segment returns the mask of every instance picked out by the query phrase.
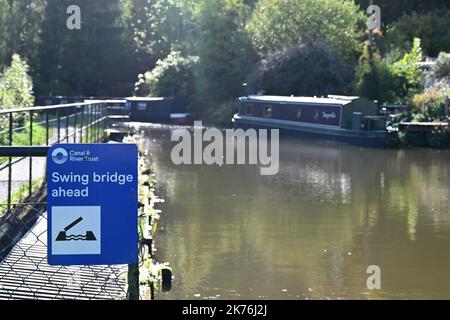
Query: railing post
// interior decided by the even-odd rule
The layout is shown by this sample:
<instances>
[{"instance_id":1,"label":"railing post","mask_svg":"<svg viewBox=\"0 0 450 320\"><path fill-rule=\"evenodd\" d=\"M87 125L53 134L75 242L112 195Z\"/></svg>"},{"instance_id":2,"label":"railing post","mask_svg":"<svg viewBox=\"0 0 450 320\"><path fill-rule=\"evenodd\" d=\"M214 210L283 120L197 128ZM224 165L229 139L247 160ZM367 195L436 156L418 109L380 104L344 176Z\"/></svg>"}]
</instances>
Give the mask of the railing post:
<instances>
[{"instance_id":1,"label":"railing post","mask_svg":"<svg viewBox=\"0 0 450 320\"><path fill-rule=\"evenodd\" d=\"M75 107L74 118L74 143L77 143L76 137L77 129L77 110Z\"/></svg>"},{"instance_id":2,"label":"railing post","mask_svg":"<svg viewBox=\"0 0 450 320\"><path fill-rule=\"evenodd\" d=\"M97 141L101 140L100 139L100 128L101 122L100 124L101 118L101 105L98 104L97 107L96 116L97 120L96 124L97 132Z\"/></svg>"},{"instance_id":3,"label":"railing post","mask_svg":"<svg viewBox=\"0 0 450 320\"><path fill-rule=\"evenodd\" d=\"M48 110L45 111L45 116L46 132L46 144L48 147L49 143L49 121Z\"/></svg>"},{"instance_id":4,"label":"railing post","mask_svg":"<svg viewBox=\"0 0 450 320\"><path fill-rule=\"evenodd\" d=\"M140 297L139 290L139 268L138 264L129 264L128 267L128 300L139 300L139 295Z\"/></svg>"},{"instance_id":5,"label":"railing post","mask_svg":"<svg viewBox=\"0 0 450 320\"><path fill-rule=\"evenodd\" d=\"M31 197L32 191L32 164L33 158L31 157L29 157L29 182L28 180L29 194L28 192L29 197ZM29 144L31 146L33 146L33 112L31 111L29 113L30 121L30 125Z\"/></svg>"},{"instance_id":6,"label":"railing post","mask_svg":"<svg viewBox=\"0 0 450 320\"><path fill-rule=\"evenodd\" d=\"M66 135L66 143L69 143L69 118L70 120L69 115L70 111L69 113L67 109L66 111L67 112L66 115L66 133L65 131Z\"/></svg>"},{"instance_id":7,"label":"railing post","mask_svg":"<svg viewBox=\"0 0 450 320\"><path fill-rule=\"evenodd\" d=\"M85 106L83 106L81 112L80 129L80 143L83 143L83 128L84 122L83 120L84 116L84 112Z\"/></svg>"},{"instance_id":8,"label":"railing post","mask_svg":"<svg viewBox=\"0 0 450 320\"><path fill-rule=\"evenodd\" d=\"M92 121L93 116L92 109L92 104L90 104L89 107L89 120L88 133L89 131L88 139L88 143L91 143L93 139L92 136L92 125L93 119Z\"/></svg>"},{"instance_id":9,"label":"railing post","mask_svg":"<svg viewBox=\"0 0 450 320\"><path fill-rule=\"evenodd\" d=\"M95 127L95 136L97 143L99 140L99 117L98 113L99 111L99 107L98 103L95 107L95 120L96 118Z\"/></svg>"},{"instance_id":10,"label":"railing post","mask_svg":"<svg viewBox=\"0 0 450 320\"><path fill-rule=\"evenodd\" d=\"M57 135L57 141L59 144L60 140L60 131L61 127L60 120L60 113L58 109L57 111L57 132L58 130Z\"/></svg>"},{"instance_id":11,"label":"railing post","mask_svg":"<svg viewBox=\"0 0 450 320\"><path fill-rule=\"evenodd\" d=\"M102 138L104 137L105 123L105 110L107 110L107 106L106 104L102 107L101 111L102 123L101 121L102 134Z\"/></svg>"},{"instance_id":12,"label":"railing post","mask_svg":"<svg viewBox=\"0 0 450 320\"><path fill-rule=\"evenodd\" d=\"M8 159L8 176L7 205L7 210L10 211L11 207L11 198L12 178L12 159L11 155ZM9 112L9 133L8 131L9 137L9 145L12 146L13 142L13 137L12 133L13 129L13 114Z\"/></svg>"}]
</instances>

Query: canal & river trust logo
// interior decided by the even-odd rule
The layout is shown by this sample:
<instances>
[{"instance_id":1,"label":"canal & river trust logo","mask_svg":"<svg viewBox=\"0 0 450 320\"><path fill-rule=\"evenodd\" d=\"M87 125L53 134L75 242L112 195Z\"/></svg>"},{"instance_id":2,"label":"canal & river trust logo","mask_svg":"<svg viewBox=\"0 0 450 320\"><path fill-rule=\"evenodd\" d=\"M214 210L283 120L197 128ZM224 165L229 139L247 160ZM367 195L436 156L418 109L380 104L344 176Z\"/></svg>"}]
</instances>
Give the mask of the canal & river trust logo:
<instances>
[{"instance_id":1,"label":"canal & river trust logo","mask_svg":"<svg viewBox=\"0 0 450 320\"><path fill-rule=\"evenodd\" d=\"M51 155L53 162L57 164L63 164L67 161L68 157L68 153L65 149L61 148L57 148L55 149L54 149Z\"/></svg>"}]
</instances>

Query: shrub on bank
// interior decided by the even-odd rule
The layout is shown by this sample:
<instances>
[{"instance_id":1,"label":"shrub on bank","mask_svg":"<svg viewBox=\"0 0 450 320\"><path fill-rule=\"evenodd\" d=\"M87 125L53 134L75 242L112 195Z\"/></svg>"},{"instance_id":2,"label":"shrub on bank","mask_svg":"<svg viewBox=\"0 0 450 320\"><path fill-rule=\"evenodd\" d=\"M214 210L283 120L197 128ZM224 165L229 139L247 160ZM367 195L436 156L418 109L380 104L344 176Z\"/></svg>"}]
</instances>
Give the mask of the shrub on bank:
<instances>
[{"instance_id":1,"label":"shrub on bank","mask_svg":"<svg viewBox=\"0 0 450 320\"><path fill-rule=\"evenodd\" d=\"M238 110L236 101L232 99L227 101L220 104L216 106L210 106L202 115L207 124L208 123L218 125L228 126L233 125L231 121L233 116Z\"/></svg>"},{"instance_id":2,"label":"shrub on bank","mask_svg":"<svg viewBox=\"0 0 450 320\"><path fill-rule=\"evenodd\" d=\"M440 52L436 61L436 64L434 70L437 78L440 79L450 78L450 53L442 52Z\"/></svg>"},{"instance_id":3,"label":"shrub on bank","mask_svg":"<svg viewBox=\"0 0 450 320\"><path fill-rule=\"evenodd\" d=\"M449 101L447 100L450 95L450 87L447 81L439 81L433 86L424 90L423 92L414 96L411 101L412 109L413 114L417 114L416 122L444 121L448 120L449 112Z\"/></svg>"},{"instance_id":4,"label":"shrub on bank","mask_svg":"<svg viewBox=\"0 0 450 320\"><path fill-rule=\"evenodd\" d=\"M413 42L413 47L409 52L403 53L399 50L393 50L383 58L376 48L372 48L372 54L370 57L368 44L366 46L362 56L360 58L358 67L356 69L356 73L354 87L355 94L367 97L380 103L407 103L413 94L417 92L419 88L422 72L418 64L422 59L421 40L416 37Z\"/></svg>"},{"instance_id":5,"label":"shrub on bank","mask_svg":"<svg viewBox=\"0 0 450 320\"><path fill-rule=\"evenodd\" d=\"M0 70L0 110L5 109L25 108L33 106L34 102L33 89L33 83L31 78L28 74L29 68L26 62L18 55L14 54L12 57L11 65L6 67L4 70ZM26 120L27 116L26 112L18 115L16 121L20 122L18 126L22 126ZM3 128L7 128L7 118L0 116L0 132ZM3 143L1 134L0 136L0 143Z\"/></svg>"},{"instance_id":6,"label":"shrub on bank","mask_svg":"<svg viewBox=\"0 0 450 320\"><path fill-rule=\"evenodd\" d=\"M139 75L138 81L135 85L135 92L141 95L173 97L179 97L188 98L195 93L194 68L198 62L198 58L191 56L185 57L178 51L172 51L165 59L157 61L155 68L144 75Z\"/></svg>"}]
</instances>

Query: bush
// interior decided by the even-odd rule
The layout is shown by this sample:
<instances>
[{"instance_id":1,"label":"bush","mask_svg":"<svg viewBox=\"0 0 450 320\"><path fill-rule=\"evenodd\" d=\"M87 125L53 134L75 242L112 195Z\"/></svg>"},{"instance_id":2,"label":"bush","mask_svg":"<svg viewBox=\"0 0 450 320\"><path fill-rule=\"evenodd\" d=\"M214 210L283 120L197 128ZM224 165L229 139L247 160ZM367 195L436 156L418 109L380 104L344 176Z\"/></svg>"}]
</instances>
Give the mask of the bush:
<instances>
[{"instance_id":1,"label":"bush","mask_svg":"<svg viewBox=\"0 0 450 320\"><path fill-rule=\"evenodd\" d=\"M372 58L370 58L367 45L363 54L360 59L356 72L354 90L356 94L364 96L382 103L408 103L411 96L417 92L421 79L422 71L418 65L422 58L420 39L415 38L413 47L410 52L403 54L398 50L394 50L383 59L378 51L372 52Z\"/></svg>"},{"instance_id":2,"label":"bush","mask_svg":"<svg viewBox=\"0 0 450 320\"><path fill-rule=\"evenodd\" d=\"M24 108L33 106L34 102L33 91L33 84L31 78L28 74L29 68L26 62L21 59L19 55L15 54L12 57L11 66L5 68L3 74L0 73L0 109Z\"/></svg>"},{"instance_id":3,"label":"bush","mask_svg":"<svg viewBox=\"0 0 450 320\"><path fill-rule=\"evenodd\" d=\"M450 53L440 52L437 59L436 64L434 68L434 71L438 79L441 79L450 77Z\"/></svg>"},{"instance_id":4,"label":"bush","mask_svg":"<svg viewBox=\"0 0 450 320\"><path fill-rule=\"evenodd\" d=\"M204 120L208 123L212 123L216 125L230 126L232 124L231 119L232 121L233 116L238 110L236 100L230 98L230 100L219 104L211 106L205 111L203 113Z\"/></svg>"},{"instance_id":5,"label":"bush","mask_svg":"<svg viewBox=\"0 0 450 320\"><path fill-rule=\"evenodd\" d=\"M425 89L423 93L417 94L412 98L411 103L413 107L413 113L420 115L420 118L415 117L418 122L427 121L445 121L448 117L447 113L448 113L447 98L450 94L450 88L449 84L445 81L440 81L432 87Z\"/></svg>"},{"instance_id":6,"label":"bush","mask_svg":"<svg viewBox=\"0 0 450 320\"><path fill-rule=\"evenodd\" d=\"M249 94L253 94L260 90L264 90L266 94L283 95L324 95L332 93L342 93L352 78L351 68L339 58L336 50L331 49L329 45L322 41L288 47L267 55L256 67L249 76L247 80Z\"/></svg>"},{"instance_id":7,"label":"bush","mask_svg":"<svg viewBox=\"0 0 450 320\"><path fill-rule=\"evenodd\" d=\"M392 71L390 63L393 58L392 56L382 59L379 53L375 52L370 60L368 54L368 49L366 46L364 53L361 57L355 73L355 81L353 85L354 90L354 94L366 97L372 100L376 100L380 103L391 103L398 102L400 93L399 90L400 84L399 80Z\"/></svg>"},{"instance_id":8,"label":"bush","mask_svg":"<svg viewBox=\"0 0 450 320\"><path fill-rule=\"evenodd\" d=\"M139 80L135 85L135 91L141 95L176 97L188 98L195 92L194 75L194 67L196 66L198 59L197 57L183 57L181 53L177 51L173 51L164 60L158 60L154 69L150 72L145 73L145 76L140 75Z\"/></svg>"},{"instance_id":9,"label":"bush","mask_svg":"<svg viewBox=\"0 0 450 320\"><path fill-rule=\"evenodd\" d=\"M33 84L31 78L28 74L29 67L26 62L21 59L19 55L15 54L12 57L12 61L10 66L5 68L3 74L0 72L0 110L4 109L23 108L31 107L34 103L33 88ZM14 120L18 121L18 126L23 126L27 117L26 113L22 113ZM7 128L7 119L0 116L0 132L3 131L3 128ZM0 144L5 144L5 134L0 134Z\"/></svg>"}]
</instances>

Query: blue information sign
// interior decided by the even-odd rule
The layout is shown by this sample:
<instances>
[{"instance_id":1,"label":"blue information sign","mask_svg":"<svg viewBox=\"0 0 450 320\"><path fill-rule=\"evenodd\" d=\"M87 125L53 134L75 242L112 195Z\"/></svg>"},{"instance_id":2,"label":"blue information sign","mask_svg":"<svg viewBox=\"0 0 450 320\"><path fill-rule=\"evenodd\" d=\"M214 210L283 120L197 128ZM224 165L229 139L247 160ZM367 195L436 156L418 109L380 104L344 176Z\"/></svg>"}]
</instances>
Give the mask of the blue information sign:
<instances>
[{"instance_id":1,"label":"blue information sign","mask_svg":"<svg viewBox=\"0 0 450 320\"><path fill-rule=\"evenodd\" d=\"M138 258L137 211L138 196L137 183L137 163L138 151L136 145L128 144L59 144L53 146L49 151L47 159L48 264L53 265L79 265L122 264L137 263Z\"/></svg>"}]
</instances>

